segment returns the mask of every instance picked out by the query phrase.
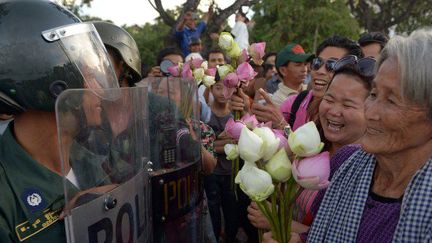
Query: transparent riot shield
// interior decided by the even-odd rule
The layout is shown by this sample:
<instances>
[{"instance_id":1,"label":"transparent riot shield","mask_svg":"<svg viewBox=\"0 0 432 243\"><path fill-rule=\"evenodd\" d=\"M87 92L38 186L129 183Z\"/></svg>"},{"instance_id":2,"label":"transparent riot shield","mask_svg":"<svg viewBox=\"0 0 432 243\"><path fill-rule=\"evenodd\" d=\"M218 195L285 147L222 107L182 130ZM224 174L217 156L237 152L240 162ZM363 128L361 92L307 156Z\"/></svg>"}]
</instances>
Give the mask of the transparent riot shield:
<instances>
[{"instance_id":1,"label":"transparent riot shield","mask_svg":"<svg viewBox=\"0 0 432 243\"><path fill-rule=\"evenodd\" d=\"M150 172L152 186L154 242L203 242L203 185L201 169L201 143L197 91L196 81L171 77L145 78L141 83L149 84L149 128L151 148L151 160L153 164L153 172Z\"/></svg>"},{"instance_id":2,"label":"transparent riot shield","mask_svg":"<svg viewBox=\"0 0 432 243\"><path fill-rule=\"evenodd\" d=\"M104 242L152 242L151 201L151 188L147 166L149 161L148 120L148 87L118 89L116 93L111 90L96 90L84 89L63 91L56 101L56 112L64 179L65 203L64 211L67 239L69 243ZM114 97L110 94L119 94Z\"/></svg>"}]
</instances>

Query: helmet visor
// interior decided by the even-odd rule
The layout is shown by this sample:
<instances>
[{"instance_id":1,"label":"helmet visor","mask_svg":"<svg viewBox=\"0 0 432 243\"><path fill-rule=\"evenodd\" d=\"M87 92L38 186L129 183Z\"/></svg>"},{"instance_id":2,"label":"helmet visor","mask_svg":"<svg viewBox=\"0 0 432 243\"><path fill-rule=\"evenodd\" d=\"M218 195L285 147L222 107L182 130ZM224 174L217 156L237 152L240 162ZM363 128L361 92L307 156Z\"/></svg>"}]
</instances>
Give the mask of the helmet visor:
<instances>
[{"instance_id":1,"label":"helmet visor","mask_svg":"<svg viewBox=\"0 0 432 243\"><path fill-rule=\"evenodd\" d=\"M119 88L119 84L117 80L116 75L107 55L106 50L93 24L89 23L78 23L80 24L75 24L63 26L53 29L47 30L42 32L42 35L46 41L51 42L58 41L69 59L76 67L82 75L84 81L83 88L87 88L93 90L99 97L106 99L114 99L118 97L119 93L115 88Z\"/></svg>"}]
</instances>

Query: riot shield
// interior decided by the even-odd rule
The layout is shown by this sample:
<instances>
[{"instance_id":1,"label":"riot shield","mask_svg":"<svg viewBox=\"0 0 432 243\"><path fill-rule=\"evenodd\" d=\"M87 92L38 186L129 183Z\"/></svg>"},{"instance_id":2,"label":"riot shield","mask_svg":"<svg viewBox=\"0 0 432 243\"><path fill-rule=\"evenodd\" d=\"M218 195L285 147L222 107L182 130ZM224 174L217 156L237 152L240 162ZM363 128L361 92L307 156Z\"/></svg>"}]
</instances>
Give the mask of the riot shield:
<instances>
[{"instance_id":1,"label":"riot shield","mask_svg":"<svg viewBox=\"0 0 432 243\"><path fill-rule=\"evenodd\" d=\"M169 77L151 77L143 80L140 84L149 84L149 128L151 148L151 160L153 164L153 172L150 172L152 186L154 242L203 242L203 186L201 170L201 143L197 91L196 82L192 80Z\"/></svg>"},{"instance_id":2,"label":"riot shield","mask_svg":"<svg viewBox=\"0 0 432 243\"><path fill-rule=\"evenodd\" d=\"M71 243L100 242L152 242L151 201L151 190L147 165L149 161L148 120L148 87L137 87L112 90L69 89L61 93L57 100L56 107L56 112L64 178L65 205L64 210L67 240ZM120 94L113 97L109 94Z\"/></svg>"}]
</instances>

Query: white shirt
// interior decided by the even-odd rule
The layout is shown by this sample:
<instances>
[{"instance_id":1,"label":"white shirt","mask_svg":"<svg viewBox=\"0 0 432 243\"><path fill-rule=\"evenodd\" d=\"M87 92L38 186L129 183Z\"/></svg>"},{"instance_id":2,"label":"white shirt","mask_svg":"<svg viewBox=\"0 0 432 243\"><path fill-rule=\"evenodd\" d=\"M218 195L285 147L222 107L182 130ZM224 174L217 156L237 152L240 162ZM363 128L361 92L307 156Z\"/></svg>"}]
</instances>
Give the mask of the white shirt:
<instances>
[{"instance_id":1,"label":"white shirt","mask_svg":"<svg viewBox=\"0 0 432 243\"><path fill-rule=\"evenodd\" d=\"M235 37L235 40L240 48L242 50L249 47L249 37L247 25L243 22L241 21L237 21L234 26L231 32Z\"/></svg>"}]
</instances>

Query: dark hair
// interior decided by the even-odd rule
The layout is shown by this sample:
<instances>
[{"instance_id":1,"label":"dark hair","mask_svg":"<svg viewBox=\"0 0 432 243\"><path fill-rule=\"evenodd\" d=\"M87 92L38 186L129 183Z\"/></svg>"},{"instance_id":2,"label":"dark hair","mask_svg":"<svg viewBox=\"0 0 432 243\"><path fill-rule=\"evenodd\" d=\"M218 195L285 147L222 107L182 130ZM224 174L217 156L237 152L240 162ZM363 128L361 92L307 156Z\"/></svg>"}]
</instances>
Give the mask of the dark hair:
<instances>
[{"instance_id":1,"label":"dark hair","mask_svg":"<svg viewBox=\"0 0 432 243\"><path fill-rule=\"evenodd\" d=\"M266 53L263 57L263 58L264 63L262 64L265 64L268 58L272 56L277 56L277 53L275 52L268 52L270 53Z\"/></svg>"},{"instance_id":2,"label":"dark hair","mask_svg":"<svg viewBox=\"0 0 432 243\"><path fill-rule=\"evenodd\" d=\"M360 47L356 42L345 37L335 35L329 38L328 38L321 43L316 50L316 56L320 56L318 55L327 47L334 47L346 49L348 51L347 55L354 55L360 58L364 57L363 56L363 53Z\"/></svg>"},{"instance_id":3,"label":"dark hair","mask_svg":"<svg viewBox=\"0 0 432 243\"><path fill-rule=\"evenodd\" d=\"M160 64L166 56L171 55L177 55L181 56L184 61L184 56L183 54L178 48L174 47L168 47L163 49L158 53L157 60L157 65L161 65Z\"/></svg>"},{"instance_id":4,"label":"dark hair","mask_svg":"<svg viewBox=\"0 0 432 243\"><path fill-rule=\"evenodd\" d=\"M250 21L248 17L246 15L242 10L243 9L238 9L240 10L236 13L239 14L244 18L245 18L245 23L248 23Z\"/></svg>"},{"instance_id":5,"label":"dark hair","mask_svg":"<svg viewBox=\"0 0 432 243\"><path fill-rule=\"evenodd\" d=\"M209 60L210 54L217 53L222 53L224 57L225 61L227 61L227 58L224 51L222 49L218 48L215 48L210 50L206 53L205 57L208 61Z\"/></svg>"},{"instance_id":6,"label":"dark hair","mask_svg":"<svg viewBox=\"0 0 432 243\"><path fill-rule=\"evenodd\" d=\"M363 85L369 90L371 90L372 86L372 81L374 77L375 76L372 76L368 77L361 74L360 73L359 71L352 67L348 65L349 66L345 66L335 71L332 79L327 87L328 90L328 88L335 77L340 74L343 74L355 77L362 81Z\"/></svg>"},{"instance_id":7,"label":"dark hair","mask_svg":"<svg viewBox=\"0 0 432 243\"><path fill-rule=\"evenodd\" d=\"M380 32L365 32L361 34L359 39L358 40L358 44L362 47L372 43L376 43L380 44L382 50L388 41L388 37L384 34Z\"/></svg>"}]
</instances>

